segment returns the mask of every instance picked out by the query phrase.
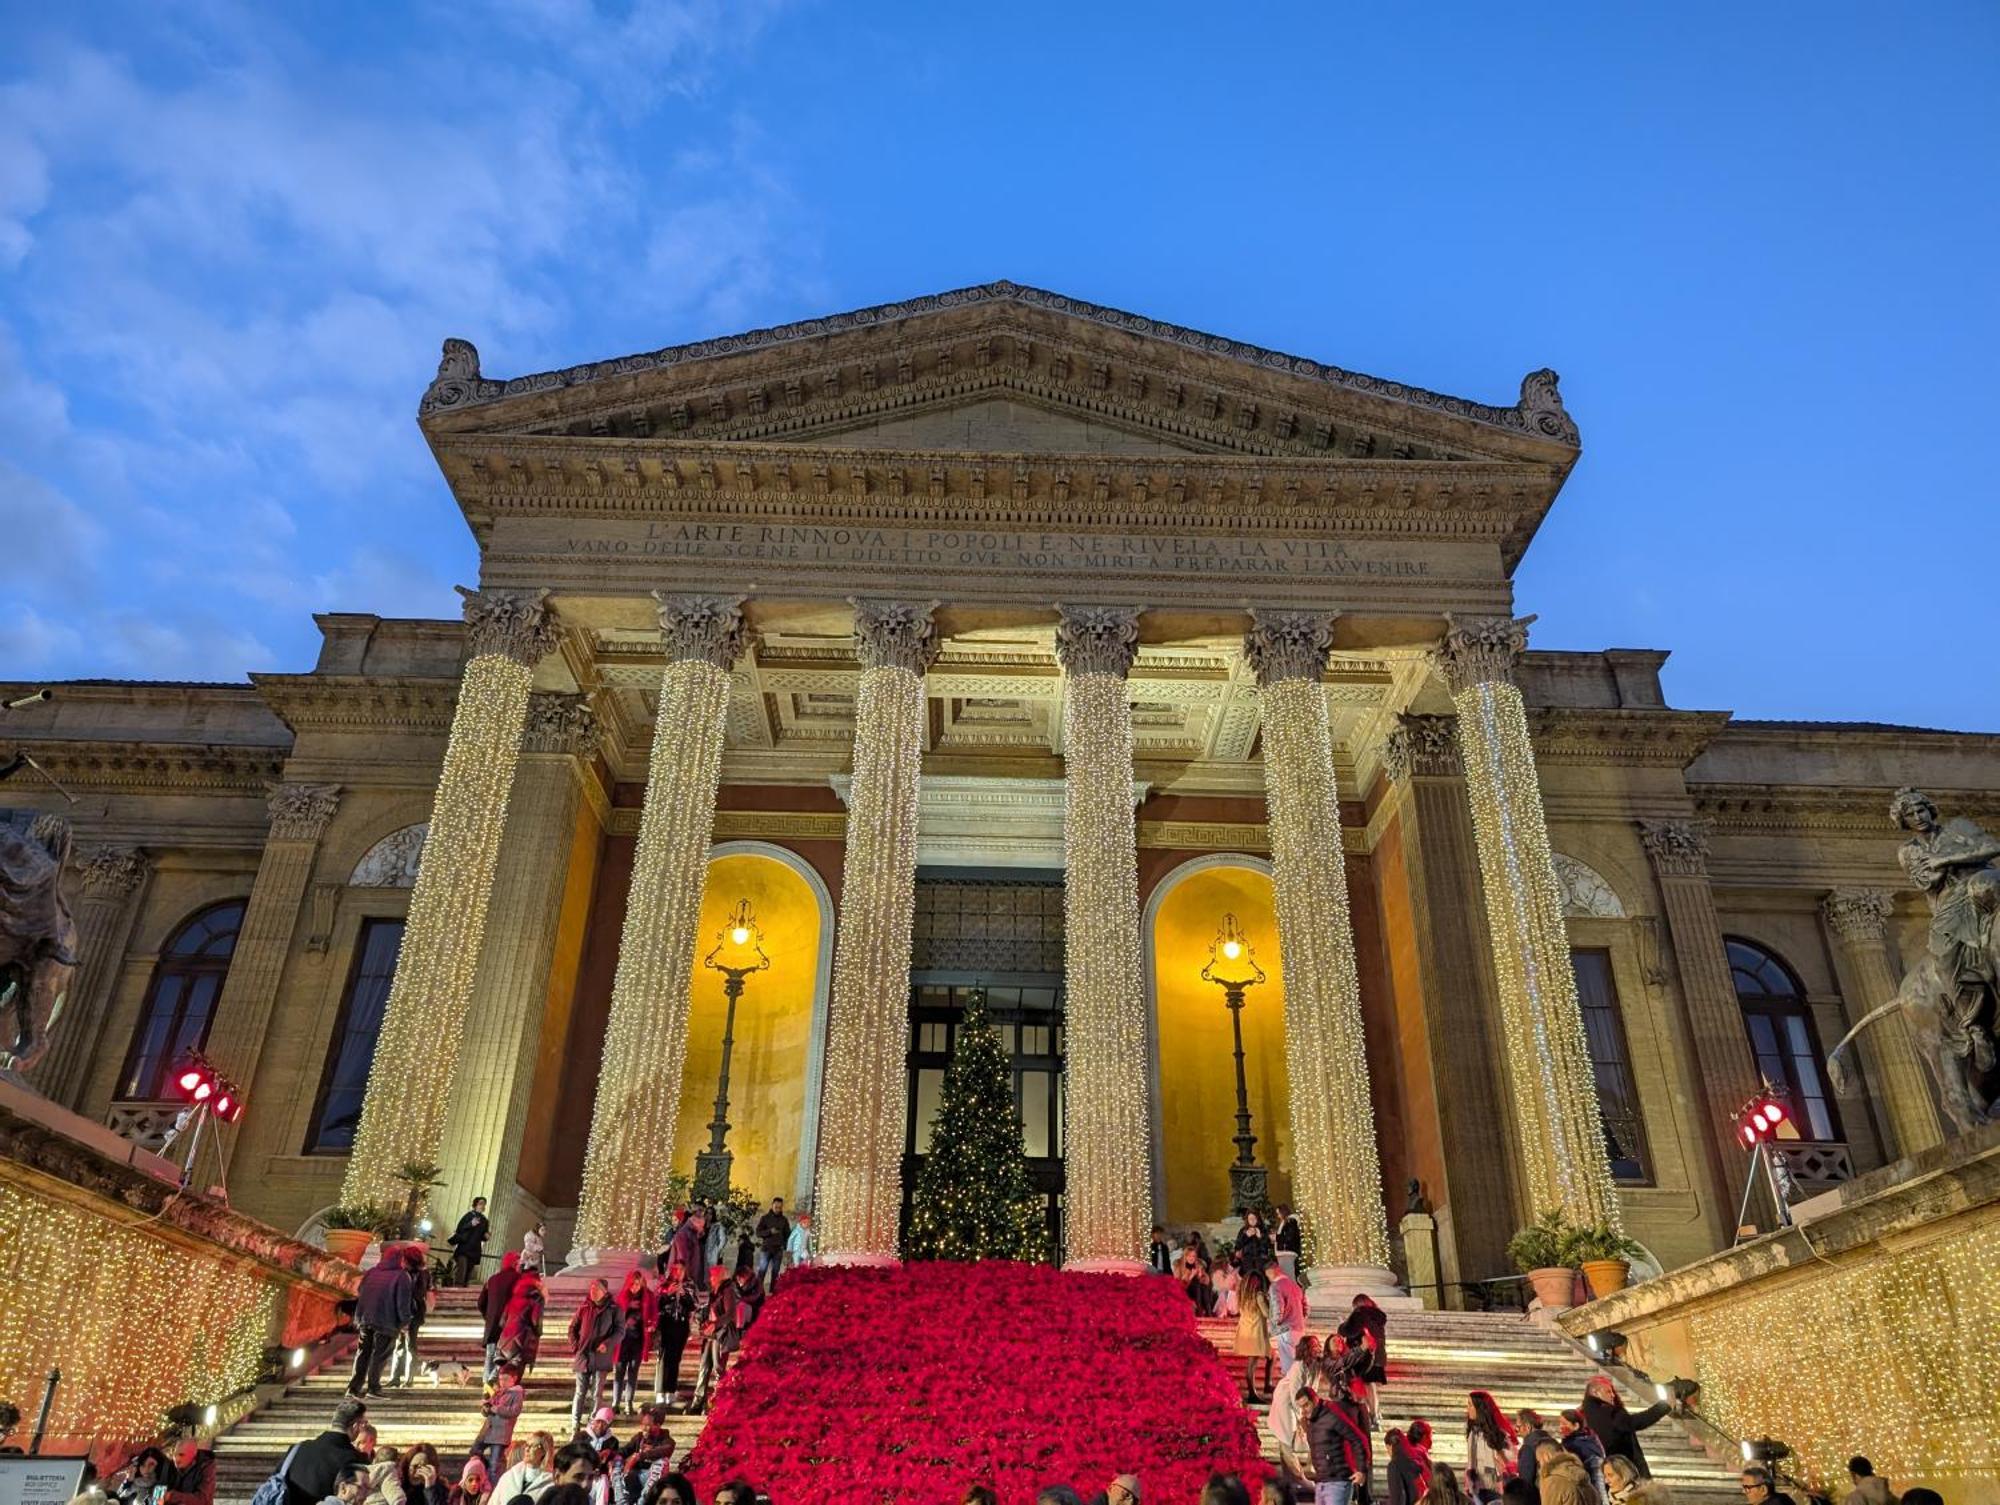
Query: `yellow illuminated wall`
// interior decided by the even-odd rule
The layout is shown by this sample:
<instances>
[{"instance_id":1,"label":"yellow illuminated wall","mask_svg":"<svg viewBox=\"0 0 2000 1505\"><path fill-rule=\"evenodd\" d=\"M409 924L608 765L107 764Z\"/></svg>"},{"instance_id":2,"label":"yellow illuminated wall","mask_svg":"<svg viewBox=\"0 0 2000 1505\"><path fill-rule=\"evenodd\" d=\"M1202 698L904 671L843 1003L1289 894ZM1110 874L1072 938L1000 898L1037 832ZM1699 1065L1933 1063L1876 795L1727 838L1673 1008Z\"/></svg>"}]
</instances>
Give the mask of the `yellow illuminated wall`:
<instances>
[{"instance_id":1,"label":"yellow illuminated wall","mask_svg":"<svg viewBox=\"0 0 2000 1505\"><path fill-rule=\"evenodd\" d=\"M1255 869L1219 866L1192 873L1169 890L1155 911L1152 932L1159 1070L1158 1093L1165 1188L1164 1221L1171 1227L1220 1219L1228 1214L1228 1167L1235 1155L1235 1096L1231 1028L1221 989L1199 977L1223 914L1235 913L1269 979L1248 991L1243 1018L1245 1064L1258 1160L1271 1171L1270 1196L1275 1203L1289 1200L1290 1147L1283 1021L1283 990L1271 880Z\"/></svg>"},{"instance_id":2,"label":"yellow illuminated wall","mask_svg":"<svg viewBox=\"0 0 2000 1505\"><path fill-rule=\"evenodd\" d=\"M794 1196L802 1140L813 1008L821 940L821 915L815 894L801 875L774 858L753 854L729 854L711 861L703 902L684 1076L673 1163L676 1170L692 1175L696 1154L707 1146L717 1082L726 1005L721 974L700 965L739 899L748 898L757 916L772 967L748 978L737 1013L731 1072L728 1143L735 1156L733 1181L763 1199Z\"/></svg>"}]
</instances>

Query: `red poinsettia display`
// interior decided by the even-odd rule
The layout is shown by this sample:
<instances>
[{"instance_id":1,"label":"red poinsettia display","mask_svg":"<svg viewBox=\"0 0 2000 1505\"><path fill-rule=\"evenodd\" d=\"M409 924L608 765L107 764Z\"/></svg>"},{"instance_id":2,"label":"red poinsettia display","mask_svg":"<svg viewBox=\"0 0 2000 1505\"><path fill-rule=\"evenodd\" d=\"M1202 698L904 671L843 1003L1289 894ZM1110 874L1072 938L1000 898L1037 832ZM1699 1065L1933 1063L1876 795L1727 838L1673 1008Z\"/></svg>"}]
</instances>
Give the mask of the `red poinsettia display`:
<instances>
[{"instance_id":1,"label":"red poinsettia display","mask_svg":"<svg viewBox=\"0 0 2000 1505\"><path fill-rule=\"evenodd\" d=\"M1211 1472L1238 1471L1254 1489L1264 1474L1256 1432L1219 1357L1195 1331L1190 1305L1175 1283L1158 1278L1079 1274L998 1261L972 1264L928 1263L886 1269L810 1269L789 1273L749 1334L738 1367L723 1381L688 1469L704 1500L730 1479L750 1481L781 1505L955 1505L970 1482L989 1483L1005 1505L1030 1505L1041 1487L1067 1482L1088 1499L1124 1471L1139 1475L1147 1502L1194 1501Z\"/></svg>"}]
</instances>

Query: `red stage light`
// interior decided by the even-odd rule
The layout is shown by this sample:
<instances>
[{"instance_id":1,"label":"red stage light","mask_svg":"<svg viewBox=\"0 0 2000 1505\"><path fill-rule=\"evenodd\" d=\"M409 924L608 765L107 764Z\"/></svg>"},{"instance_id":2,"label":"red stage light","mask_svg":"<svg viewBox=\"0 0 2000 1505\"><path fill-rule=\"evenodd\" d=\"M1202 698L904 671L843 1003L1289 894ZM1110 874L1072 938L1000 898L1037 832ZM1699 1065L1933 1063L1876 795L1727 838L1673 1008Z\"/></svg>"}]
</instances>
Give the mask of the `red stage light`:
<instances>
[{"instance_id":1,"label":"red stage light","mask_svg":"<svg viewBox=\"0 0 2000 1505\"><path fill-rule=\"evenodd\" d=\"M1765 1104L1765 1112L1774 1126L1785 1119L1786 1114L1782 1104L1775 1101Z\"/></svg>"},{"instance_id":2,"label":"red stage light","mask_svg":"<svg viewBox=\"0 0 2000 1505\"><path fill-rule=\"evenodd\" d=\"M206 1101L212 1094L214 1085L205 1080L200 1080L193 1090L193 1097L196 1102Z\"/></svg>"},{"instance_id":3,"label":"red stage light","mask_svg":"<svg viewBox=\"0 0 2000 1505\"><path fill-rule=\"evenodd\" d=\"M178 1079L178 1085L183 1092L193 1093L202 1080L202 1073L197 1069L190 1069L183 1072Z\"/></svg>"},{"instance_id":4,"label":"red stage light","mask_svg":"<svg viewBox=\"0 0 2000 1505\"><path fill-rule=\"evenodd\" d=\"M217 1097L212 1110L217 1117L228 1119L233 1105L231 1096L226 1091Z\"/></svg>"}]
</instances>

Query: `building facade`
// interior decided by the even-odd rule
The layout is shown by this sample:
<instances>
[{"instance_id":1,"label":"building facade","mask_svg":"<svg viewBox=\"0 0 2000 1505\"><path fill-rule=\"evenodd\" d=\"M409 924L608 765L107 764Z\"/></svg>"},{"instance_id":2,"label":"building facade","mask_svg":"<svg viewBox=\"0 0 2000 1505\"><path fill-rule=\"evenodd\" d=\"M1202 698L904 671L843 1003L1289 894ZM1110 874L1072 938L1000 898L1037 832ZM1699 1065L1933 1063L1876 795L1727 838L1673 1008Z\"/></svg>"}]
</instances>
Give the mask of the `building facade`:
<instances>
[{"instance_id":1,"label":"building facade","mask_svg":"<svg viewBox=\"0 0 2000 1505\"><path fill-rule=\"evenodd\" d=\"M668 1188L725 1121L737 1184L816 1205L822 1245L855 1260L889 1255L966 990L983 988L1013 1056L1027 1147L1072 1263L1111 1266L1139 1257L1149 1223L1204 1224L1227 1215L1240 1134L1272 1197L1305 1210L1320 1267L1387 1283L1413 1186L1436 1212L1445 1281L1500 1277L1508 1234L1547 1205L1622 1225L1667 1267L1729 1242L1745 1169L1730 1119L1764 1079L1793 1094L1792 1167L1807 1185L1846 1178L1939 1140L1933 1095L1899 1023L1863 1038L1858 1096L1835 1096L1822 1057L1922 951L1927 913L1899 870L1888 796L1908 783L1990 826L2000 818L2000 738L1855 724L1766 723L1666 705L1657 650L1532 650L1511 577L1580 452L1552 372L1531 373L1512 408L1450 398L1019 287L996 285L504 382L450 340L419 420L483 556L462 623L326 614L317 664L232 686L76 681L7 726L77 803L22 775L5 802L71 815L82 961L38 1087L142 1140L173 1120L168 1068L198 1046L249 1092L224 1142L233 1205L289 1230L344 1202L393 1199L402 1163L438 1163L441 1214L486 1195L507 1238L545 1219L553 1248L587 1257L647 1241ZM1230 988L1237 981L1247 1128L1239 1123ZM733 985L727 1104L716 1103ZM1227 916L1249 954L1217 946Z\"/></svg>"}]
</instances>

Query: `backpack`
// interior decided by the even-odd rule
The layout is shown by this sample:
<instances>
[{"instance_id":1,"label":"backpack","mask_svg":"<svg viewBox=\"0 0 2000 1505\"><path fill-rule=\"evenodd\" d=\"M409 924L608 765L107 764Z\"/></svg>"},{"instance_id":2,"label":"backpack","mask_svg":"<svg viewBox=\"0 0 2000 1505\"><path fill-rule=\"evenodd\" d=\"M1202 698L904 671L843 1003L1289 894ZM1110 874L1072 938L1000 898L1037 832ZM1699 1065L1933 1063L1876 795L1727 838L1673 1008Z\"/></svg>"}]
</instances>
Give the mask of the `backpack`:
<instances>
[{"instance_id":1,"label":"backpack","mask_svg":"<svg viewBox=\"0 0 2000 1505\"><path fill-rule=\"evenodd\" d=\"M301 1444L294 1444L284 1456L277 1470L258 1487L251 1499L251 1505L285 1505L288 1495L287 1473Z\"/></svg>"}]
</instances>

